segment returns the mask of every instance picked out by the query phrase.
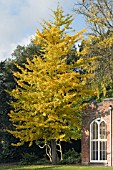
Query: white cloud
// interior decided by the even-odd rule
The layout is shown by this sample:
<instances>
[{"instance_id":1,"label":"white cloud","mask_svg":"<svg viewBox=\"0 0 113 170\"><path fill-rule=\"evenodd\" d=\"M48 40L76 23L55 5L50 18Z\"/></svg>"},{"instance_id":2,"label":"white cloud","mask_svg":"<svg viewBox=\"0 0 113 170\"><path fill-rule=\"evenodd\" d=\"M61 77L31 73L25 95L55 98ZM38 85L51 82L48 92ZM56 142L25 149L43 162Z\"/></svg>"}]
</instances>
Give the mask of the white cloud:
<instances>
[{"instance_id":1,"label":"white cloud","mask_svg":"<svg viewBox=\"0 0 113 170\"><path fill-rule=\"evenodd\" d=\"M28 45L31 41L31 38L32 40L34 35L29 35L31 36L25 37L19 42L17 43L9 43L11 44L7 45L7 48L4 47L4 43L3 45L0 45L1 49L0 47L0 60L3 60L11 57L11 55L18 45L24 46ZM7 57L4 57L5 56Z\"/></svg>"},{"instance_id":2,"label":"white cloud","mask_svg":"<svg viewBox=\"0 0 113 170\"><path fill-rule=\"evenodd\" d=\"M16 47L18 45L22 43L22 45L26 44L27 42L27 45L30 41L29 40L29 36L30 38L32 34L35 34L37 26L39 28L40 28L40 24L42 21L42 19L48 20L51 16L52 13L50 9L55 10L57 6L58 0L6 0L0 0L0 47L0 60L3 60L7 58L11 57L11 54ZM75 0L60 0L60 4L63 8L64 11L66 11L66 13L72 12L73 6L75 2Z\"/></svg>"}]
</instances>

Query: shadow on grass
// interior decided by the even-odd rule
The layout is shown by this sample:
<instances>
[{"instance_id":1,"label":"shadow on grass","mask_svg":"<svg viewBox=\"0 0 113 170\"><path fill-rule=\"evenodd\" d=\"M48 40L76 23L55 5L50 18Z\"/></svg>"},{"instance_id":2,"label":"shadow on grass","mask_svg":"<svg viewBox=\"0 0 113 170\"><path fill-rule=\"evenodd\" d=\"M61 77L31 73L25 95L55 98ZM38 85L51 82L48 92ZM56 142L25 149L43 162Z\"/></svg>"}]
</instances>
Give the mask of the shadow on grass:
<instances>
[{"instance_id":1,"label":"shadow on grass","mask_svg":"<svg viewBox=\"0 0 113 170\"><path fill-rule=\"evenodd\" d=\"M32 166L34 165L30 166L17 166L13 165L15 166L4 166L0 167L0 170L54 170L54 169L62 167L63 166L51 166L53 165L49 166L41 166L37 165L39 166L36 165Z\"/></svg>"},{"instance_id":2,"label":"shadow on grass","mask_svg":"<svg viewBox=\"0 0 113 170\"><path fill-rule=\"evenodd\" d=\"M57 165L56 166L54 165L55 166L49 165L44 165L46 166L38 165L34 165L30 166L0 166L0 170L98 170L96 169L101 170L111 170L113 167L112 168L110 167L93 166L73 166L65 165L67 166Z\"/></svg>"}]
</instances>

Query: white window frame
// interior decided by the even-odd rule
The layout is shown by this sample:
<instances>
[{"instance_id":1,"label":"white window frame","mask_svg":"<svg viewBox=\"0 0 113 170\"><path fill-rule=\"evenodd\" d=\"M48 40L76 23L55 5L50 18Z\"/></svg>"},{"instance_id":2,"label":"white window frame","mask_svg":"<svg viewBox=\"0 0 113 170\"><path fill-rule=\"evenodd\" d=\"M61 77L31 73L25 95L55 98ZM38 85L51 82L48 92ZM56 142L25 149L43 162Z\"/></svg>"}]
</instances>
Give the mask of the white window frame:
<instances>
[{"instance_id":1,"label":"white window frame","mask_svg":"<svg viewBox=\"0 0 113 170\"><path fill-rule=\"evenodd\" d=\"M107 151L107 135L106 135L106 139L101 139L100 136L100 126L101 122L104 122L107 126L106 122L103 118L98 118L94 120L90 123L90 162L93 163L106 163L107 161L107 157L106 155L106 160L100 160L100 142L104 142L105 140L106 144L106 153ZM96 142L97 140L98 144L98 160L92 160L91 158L92 146L91 145L92 141ZM96 139L91 139L92 133L92 125L95 121L96 122L98 126L98 138ZM107 134L107 127L106 125L106 132Z\"/></svg>"}]
</instances>

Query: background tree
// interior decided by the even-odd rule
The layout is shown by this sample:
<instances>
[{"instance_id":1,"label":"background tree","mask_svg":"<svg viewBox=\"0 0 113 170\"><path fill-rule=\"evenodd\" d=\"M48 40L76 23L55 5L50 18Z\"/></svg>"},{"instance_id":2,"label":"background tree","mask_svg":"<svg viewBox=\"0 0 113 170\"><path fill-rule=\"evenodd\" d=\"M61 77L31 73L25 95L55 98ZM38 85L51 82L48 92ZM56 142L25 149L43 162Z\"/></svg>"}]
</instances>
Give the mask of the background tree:
<instances>
[{"instance_id":1,"label":"background tree","mask_svg":"<svg viewBox=\"0 0 113 170\"><path fill-rule=\"evenodd\" d=\"M82 46L83 50L82 53L84 57L89 58L93 56L97 56L97 60L94 61L93 66L93 70L91 70L95 75L90 83L93 87L97 89L98 93L98 98L101 94L103 96L112 97L113 95L113 68L113 19L113 1L109 1L105 0L101 1L102 0L92 0L90 1L84 1L84 3L79 3L75 5L75 11L80 14L84 16L88 25L88 38L84 41L82 42Z\"/></svg>"},{"instance_id":2,"label":"background tree","mask_svg":"<svg viewBox=\"0 0 113 170\"><path fill-rule=\"evenodd\" d=\"M40 48L41 47L37 46L31 42L28 46L22 46L18 45L16 49L14 51L12 55L13 55L13 59L8 59L2 62L0 62L0 119L1 117L0 126L0 163L7 162L12 162L19 161L20 158L23 151L25 152L25 148L26 150L26 152L34 152L33 147L31 149L26 149L26 146L18 148L18 151L15 147L11 146L11 143L15 141L16 142L17 140L9 133L7 131L8 128L13 129L13 127L10 121L9 122L9 118L8 114L12 108L9 104L10 101L14 99L5 91L8 90L10 91L16 87L16 83L13 76L12 71L18 71L18 70L14 63L16 63L20 65L23 65L26 61L26 57L30 59L32 59L34 55L36 55L40 53ZM17 156L18 154L18 158Z\"/></svg>"},{"instance_id":3,"label":"background tree","mask_svg":"<svg viewBox=\"0 0 113 170\"><path fill-rule=\"evenodd\" d=\"M79 3L79 2L75 4L74 9L74 11L78 14L83 15L88 26L88 29L89 33L97 36L101 36L106 34L106 33L110 31L112 32L113 30L113 1L111 0L107 1L109 0L86 0L86 1Z\"/></svg>"},{"instance_id":4,"label":"background tree","mask_svg":"<svg viewBox=\"0 0 113 170\"><path fill-rule=\"evenodd\" d=\"M29 43L27 46L24 46L18 45L12 54L13 59L11 60L14 62L20 65L20 66L24 64L25 62L26 64L26 58L29 58L31 61L35 55L39 55L40 53L40 48L42 48L38 45L35 45L32 41L31 39L30 45ZM15 68L16 70L16 67Z\"/></svg>"},{"instance_id":5,"label":"background tree","mask_svg":"<svg viewBox=\"0 0 113 170\"><path fill-rule=\"evenodd\" d=\"M11 90L15 87L14 78L13 80L13 75L11 74L10 65L8 61L2 61L4 62L0 62L0 119L1 117L0 126L0 148L1 152L0 153L0 162L5 162L5 160L9 160L9 154L10 156L10 160L13 159L13 154L14 156L15 149L12 149L11 151L11 139L14 140L14 138L7 132L7 128L12 127L10 122L9 121L8 113L12 107L7 103L9 102L11 98L10 95L4 90Z\"/></svg>"},{"instance_id":6,"label":"background tree","mask_svg":"<svg viewBox=\"0 0 113 170\"><path fill-rule=\"evenodd\" d=\"M49 155L53 164L56 164L57 155L56 152L56 141L68 141L71 139L76 139L80 138L81 120L81 111L85 104L81 103L85 100L92 94L90 90L86 88L86 79L92 75L86 74L80 74L80 72L74 71L79 68L86 68L85 62L90 61L81 59L72 62L74 63L70 65L66 64L67 55L69 54L73 46L76 42L82 38L81 34L85 31L83 30L71 36L67 31L68 31L73 20L72 16L68 15L67 16L63 15L63 10L58 7L56 11L53 11L54 17L54 21L44 22L43 27L43 31L41 32L37 29L35 38L34 43L41 46L41 57L37 56L31 61L27 58L27 64L24 65L24 67L16 66L21 71L17 72L13 72L16 79L17 86L10 94L14 97L16 101L10 104L15 108L9 113L10 119L13 123L15 130L8 131L21 141L15 146L21 145L25 142L30 142L30 145L32 145L33 141L39 142L37 141L43 140L47 145L47 142L51 142L52 151Z\"/></svg>"}]
</instances>

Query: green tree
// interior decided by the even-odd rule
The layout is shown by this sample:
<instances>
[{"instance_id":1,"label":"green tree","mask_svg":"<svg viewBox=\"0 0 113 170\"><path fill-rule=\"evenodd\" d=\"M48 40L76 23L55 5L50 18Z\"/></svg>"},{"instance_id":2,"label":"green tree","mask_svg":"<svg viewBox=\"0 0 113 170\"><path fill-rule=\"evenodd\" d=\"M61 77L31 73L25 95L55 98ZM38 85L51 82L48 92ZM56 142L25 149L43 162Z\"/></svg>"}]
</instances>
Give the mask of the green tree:
<instances>
[{"instance_id":1,"label":"green tree","mask_svg":"<svg viewBox=\"0 0 113 170\"><path fill-rule=\"evenodd\" d=\"M8 103L11 99L10 95L4 90L12 90L15 86L14 80L9 66L9 62L7 61L2 61L4 62L0 62L0 119L1 117L0 126L0 151L1 149L0 156L0 162L5 162L7 159L8 161L10 156L12 158L15 151L15 149L12 149L11 151L11 139L14 140L14 138L7 132L7 128L11 128L11 122L9 122L9 118L7 114L12 108Z\"/></svg>"},{"instance_id":2,"label":"green tree","mask_svg":"<svg viewBox=\"0 0 113 170\"><path fill-rule=\"evenodd\" d=\"M81 74L75 70L79 68L86 69L85 63L89 61L89 60L78 59L78 60L69 65L66 64L67 56L70 52L73 46L76 42L82 38L81 34L85 31L83 30L71 36L68 31L73 20L72 16L68 15L64 15L62 9L58 7L56 11L53 11L54 17L54 21L44 22L43 27L43 31L41 32L37 29L35 38L34 43L41 46L41 57L35 56L31 62L28 58L26 63L23 67L16 65L20 72L13 72L16 80L17 86L10 94L14 97L16 101L10 104L15 108L9 113L10 119L13 123L15 130L8 131L21 141L17 143L16 146L22 145L25 142L30 142L30 147L35 140L37 142L43 140L47 146L47 142L51 142L51 146L52 150L50 156L52 164L56 164L57 159L56 146L57 141L68 141L71 139L76 139L80 138L81 120L81 114L82 108L86 105L82 103L92 94L91 90L86 88L86 79L92 75L86 74Z\"/></svg>"},{"instance_id":3,"label":"green tree","mask_svg":"<svg viewBox=\"0 0 113 170\"><path fill-rule=\"evenodd\" d=\"M26 58L29 58L31 61L35 55L39 55L40 53L40 48L42 48L38 45L39 46L35 45L31 40L30 44L29 44L26 46L24 46L18 45L12 54L13 59L12 60L13 63L18 63L16 64L23 65L25 62L26 64Z\"/></svg>"},{"instance_id":4,"label":"green tree","mask_svg":"<svg viewBox=\"0 0 113 170\"><path fill-rule=\"evenodd\" d=\"M28 56L30 60L32 59L34 55L36 55L40 53L40 47L36 45L32 42L27 46L22 46L18 45L16 49L14 51L12 55L13 55L13 57L12 59L8 59L2 62L0 62L0 116L1 120L0 125L0 151L1 149L0 156L0 162L5 162L18 161L20 160L16 160L15 154L16 156L18 152L14 146L11 146L11 143L15 141L15 142L17 141L11 134L7 132L7 129L13 129L12 124L9 120L9 118L8 114L12 108L10 104L8 103L14 99L5 91L9 90L10 91L16 87L16 83L13 76L12 71L18 71L18 70L14 63L16 63L23 66L26 61L26 56L28 59ZM18 155L18 159L22 156L21 155L23 147L22 147L17 150L21 149ZM24 147L26 147L25 144ZM33 148L34 147L30 148L33 149ZM27 148L26 151L28 151Z\"/></svg>"}]
</instances>

